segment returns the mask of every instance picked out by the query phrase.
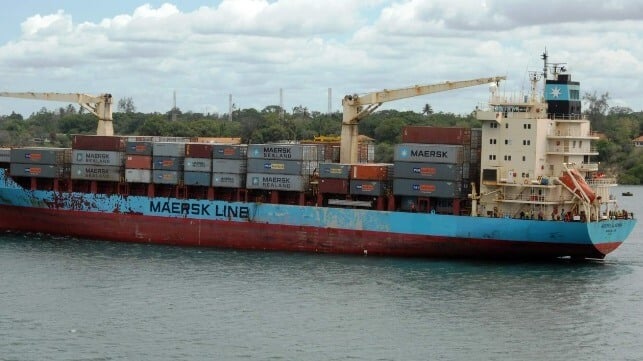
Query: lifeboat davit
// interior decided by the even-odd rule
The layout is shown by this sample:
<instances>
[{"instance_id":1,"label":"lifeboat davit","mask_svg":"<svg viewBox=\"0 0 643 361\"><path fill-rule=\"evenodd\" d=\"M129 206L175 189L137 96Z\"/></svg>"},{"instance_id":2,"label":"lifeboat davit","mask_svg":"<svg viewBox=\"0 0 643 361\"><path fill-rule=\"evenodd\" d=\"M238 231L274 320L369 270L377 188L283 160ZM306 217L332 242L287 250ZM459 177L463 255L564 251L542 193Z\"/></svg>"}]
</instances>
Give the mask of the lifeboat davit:
<instances>
[{"instance_id":1,"label":"lifeboat davit","mask_svg":"<svg viewBox=\"0 0 643 361\"><path fill-rule=\"evenodd\" d=\"M571 169L566 172L559 178L561 182L571 189L576 191L574 192L583 199L582 192L586 195L590 203L594 201L596 197L596 194L590 186L586 182L583 176L575 169ZM577 188L580 187L580 189Z\"/></svg>"}]
</instances>

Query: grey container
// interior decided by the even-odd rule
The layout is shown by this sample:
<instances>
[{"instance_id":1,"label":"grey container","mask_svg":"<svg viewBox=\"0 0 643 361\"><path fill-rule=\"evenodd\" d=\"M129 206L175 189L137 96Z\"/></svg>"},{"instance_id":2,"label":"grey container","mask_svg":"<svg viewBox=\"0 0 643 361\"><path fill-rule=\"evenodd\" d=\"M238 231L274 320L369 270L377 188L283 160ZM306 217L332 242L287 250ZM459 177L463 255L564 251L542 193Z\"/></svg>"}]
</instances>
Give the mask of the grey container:
<instances>
[{"instance_id":1,"label":"grey container","mask_svg":"<svg viewBox=\"0 0 643 361\"><path fill-rule=\"evenodd\" d=\"M114 166L119 167L123 165L124 152L106 151L82 150L72 150L72 156L71 163L74 164L100 165L105 166Z\"/></svg>"},{"instance_id":2,"label":"grey container","mask_svg":"<svg viewBox=\"0 0 643 361\"><path fill-rule=\"evenodd\" d=\"M26 147L24 148L15 148L10 150L10 159L11 163L19 163L44 164L59 165L70 162L71 148L58 148L36 147Z\"/></svg>"},{"instance_id":3,"label":"grey container","mask_svg":"<svg viewBox=\"0 0 643 361\"><path fill-rule=\"evenodd\" d=\"M393 191L394 195L409 196L435 197L442 198L460 198L462 194L462 182L457 182L434 180L428 180L406 179L399 178L393 180Z\"/></svg>"},{"instance_id":4,"label":"grey container","mask_svg":"<svg viewBox=\"0 0 643 361\"><path fill-rule=\"evenodd\" d=\"M68 175L68 168L62 165L36 164L15 163L11 163L10 168L10 175L14 177L24 177L47 178L66 178Z\"/></svg>"},{"instance_id":5,"label":"grey container","mask_svg":"<svg viewBox=\"0 0 643 361\"><path fill-rule=\"evenodd\" d=\"M163 170L153 170L152 182L156 184L165 184L176 185L181 181L181 177L183 172Z\"/></svg>"},{"instance_id":6,"label":"grey container","mask_svg":"<svg viewBox=\"0 0 643 361\"><path fill-rule=\"evenodd\" d=\"M0 148L0 162L7 163L9 163L11 158L10 159L11 149L9 148Z\"/></svg>"},{"instance_id":7,"label":"grey container","mask_svg":"<svg viewBox=\"0 0 643 361\"><path fill-rule=\"evenodd\" d=\"M121 167L109 166L85 165L71 164L71 179L82 180L89 180L104 181L119 182L121 179L121 174Z\"/></svg>"},{"instance_id":8,"label":"grey container","mask_svg":"<svg viewBox=\"0 0 643 361\"><path fill-rule=\"evenodd\" d=\"M296 191L300 192L306 190L307 186L306 177L298 175L282 175L270 174L248 173L247 175L246 188L251 189L276 190L291 191Z\"/></svg>"},{"instance_id":9,"label":"grey container","mask_svg":"<svg viewBox=\"0 0 643 361\"><path fill-rule=\"evenodd\" d=\"M131 183L152 183L152 170L146 169L125 169L125 178L126 182Z\"/></svg>"},{"instance_id":10,"label":"grey container","mask_svg":"<svg viewBox=\"0 0 643 361\"><path fill-rule=\"evenodd\" d=\"M181 142L155 142L153 145L153 156L177 157L185 157L185 143Z\"/></svg>"},{"instance_id":11,"label":"grey container","mask_svg":"<svg viewBox=\"0 0 643 361\"><path fill-rule=\"evenodd\" d=\"M242 174L246 173L247 167L247 159L212 159L212 173L229 173Z\"/></svg>"},{"instance_id":12,"label":"grey container","mask_svg":"<svg viewBox=\"0 0 643 361\"><path fill-rule=\"evenodd\" d=\"M178 157L162 156L153 156L153 161L152 168L155 170L159 169L160 170L178 171L183 170L183 158Z\"/></svg>"},{"instance_id":13,"label":"grey container","mask_svg":"<svg viewBox=\"0 0 643 361\"><path fill-rule=\"evenodd\" d=\"M248 146L248 158L270 159L277 160L304 160L315 161L320 160L319 155L318 147L315 145L289 144L253 144Z\"/></svg>"},{"instance_id":14,"label":"grey container","mask_svg":"<svg viewBox=\"0 0 643 361\"><path fill-rule=\"evenodd\" d=\"M184 159L184 170L194 172L211 172L212 166L212 160L208 158L188 158L190 157Z\"/></svg>"},{"instance_id":15,"label":"grey container","mask_svg":"<svg viewBox=\"0 0 643 361\"><path fill-rule=\"evenodd\" d=\"M395 145L394 161L411 162L421 162L444 163L458 164L463 162L464 158L463 153L463 146L461 145L424 144L408 143L404 143Z\"/></svg>"},{"instance_id":16,"label":"grey container","mask_svg":"<svg viewBox=\"0 0 643 361\"><path fill-rule=\"evenodd\" d=\"M218 159L243 159L247 158L247 149L248 149L247 145L218 145L213 145L213 150L212 157Z\"/></svg>"},{"instance_id":17,"label":"grey container","mask_svg":"<svg viewBox=\"0 0 643 361\"><path fill-rule=\"evenodd\" d=\"M481 149L482 133L482 128L472 128L471 131L471 148L474 149Z\"/></svg>"},{"instance_id":18,"label":"grey container","mask_svg":"<svg viewBox=\"0 0 643 361\"><path fill-rule=\"evenodd\" d=\"M262 159L248 159L247 171L251 173L259 173L282 174L294 175L311 174L309 162L299 161L286 161Z\"/></svg>"},{"instance_id":19,"label":"grey container","mask_svg":"<svg viewBox=\"0 0 643 361\"><path fill-rule=\"evenodd\" d=\"M185 185L198 186L210 186L211 182L211 173L207 172L202 172L186 171L183 175L183 182Z\"/></svg>"},{"instance_id":20,"label":"grey container","mask_svg":"<svg viewBox=\"0 0 643 361\"><path fill-rule=\"evenodd\" d=\"M387 188L387 183L382 181L362 180L350 180L350 186L349 193L352 195L365 195L380 196L384 194Z\"/></svg>"},{"instance_id":21,"label":"grey container","mask_svg":"<svg viewBox=\"0 0 643 361\"><path fill-rule=\"evenodd\" d=\"M349 179L351 168L351 164L327 163L319 163L319 176L322 178L345 179Z\"/></svg>"},{"instance_id":22,"label":"grey container","mask_svg":"<svg viewBox=\"0 0 643 361\"><path fill-rule=\"evenodd\" d=\"M153 147L153 143L150 141L131 141L127 140L125 147L126 154L131 155L148 155L148 156L152 155Z\"/></svg>"},{"instance_id":23,"label":"grey container","mask_svg":"<svg viewBox=\"0 0 643 361\"><path fill-rule=\"evenodd\" d=\"M403 162L395 162L393 177L396 178L419 179L426 179L460 181L463 177L463 165L455 164L433 163Z\"/></svg>"},{"instance_id":24,"label":"grey container","mask_svg":"<svg viewBox=\"0 0 643 361\"><path fill-rule=\"evenodd\" d=\"M245 174L225 173L212 173L212 186L216 187L231 188L241 188L245 187L246 178Z\"/></svg>"}]
</instances>

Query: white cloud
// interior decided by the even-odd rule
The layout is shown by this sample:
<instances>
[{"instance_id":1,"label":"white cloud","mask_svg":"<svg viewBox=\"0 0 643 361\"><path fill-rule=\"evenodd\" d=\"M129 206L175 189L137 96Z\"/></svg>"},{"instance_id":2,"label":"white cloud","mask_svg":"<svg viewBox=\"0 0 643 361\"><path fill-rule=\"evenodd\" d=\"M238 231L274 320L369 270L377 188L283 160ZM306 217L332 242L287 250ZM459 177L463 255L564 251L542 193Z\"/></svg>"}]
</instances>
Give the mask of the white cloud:
<instances>
[{"instance_id":1,"label":"white cloud","mask_svg":"<svg viewBox=\"0 0 643 361\"><path fill-rule=\"evenodd\" d=\"M0 74L7 90L110 92L117 98L131 96L141 111L165 111L170 108L172 90L177 89L180 109L197 111L214 110L226 112L228 94L232 93L240 106L260 108L277 103L279 87L284 89L286 109L301 104L323 112L327 106L326 88L333 87L333 108L338 109L343 94L496 75L509 75L508 85L521 88L527 70L541 69L539 56L546 46L553 61L566 62L584 88L610 92L615 100L640 110L638 79L643 78L643 14L642 5L634 1L587 2L470 0L459 1L443 0L428 1L330 0L325 2L297 0L224 0L214 6L203 6L190 11L183 11L180 4L142 5L125 14L115 14L96 22L74 20L83 18L83 13L70 13L64 9L48 15L33 15L20 23L21 35L0 46ZM398 102L385 107L418 110L428 102L437 110L466 113L486 97L487 88L479 87ZM13 103L1 100L0 114L10 112Z\"/></svg>"}]
</instances>

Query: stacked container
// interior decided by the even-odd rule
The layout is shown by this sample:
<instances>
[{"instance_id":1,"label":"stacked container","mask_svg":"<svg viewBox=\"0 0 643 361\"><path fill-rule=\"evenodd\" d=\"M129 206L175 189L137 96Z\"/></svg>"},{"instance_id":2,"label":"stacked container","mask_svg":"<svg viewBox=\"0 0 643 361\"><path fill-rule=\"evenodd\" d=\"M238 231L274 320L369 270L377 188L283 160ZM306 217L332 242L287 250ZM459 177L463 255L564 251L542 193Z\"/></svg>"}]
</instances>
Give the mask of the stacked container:
<instances>
[{"instance_id":1,"label":"stacked container","mask_svg":"<svg viewBox=\"0 0 643 361\"><path fill-rule=\"evenodd\" d=\"M248 146L248 168L246 188L251 189L293 191L302 192L308 188L310 176L318 169L319 149L316 145L290 144L256 144Z\"/></svg>"},{"instance_id":2,"label":"stacked container","mask_svg":"<svg viewBox=\"0 0 643 361\"><path fill-rule=\"evenodd\" d=\"M177 185L183 181L183 172L185 153L185 143L173 142L153 142L152 159L152 167L153 171L152 182L156 184L160 184Z\"/></svg>"},{"instance_id":3,"label":"stacked container","mask_svg":"<svg viewBox=\"0 0 643 361\"><path fill-rule=\"evenodd\" d=\"M210 186L211 184L212 164L213 144L193 143L185 143L184 176L184 184L192 186Z\"/></svg>"},{"instance_id":4,"label":"stacked container","mask_svg":"<svg viewBox=\"0 0 643 361\"><path fill-rule=\"evenodd\" d=\"M319 192L325 194L342 194L344 195L349 194L350 184L351 164L327 163L319 163Z\"/></svg>"},{"instance_id":5,"label":"stacked container","mask_svg":"<svg viewBox=\"0 0 643 361\"><path fill-rule=\"evenodd\" d=\"M406 126L402 132L402 138L405 143L396 145L394 158L395 166L393 185L394 194L411 200L421 197L455 200L465 197L470 190L469 181L472 172L471 165L477 154L479 164L479 154L472 150L474 141L479 151L480 134L473 131L469 128L446 128L419 126ZM408 202L402 202L402 209L406 206Z\"/></svg>"},{"instance_id":6,"label":"stacked container","mask_svg":"<svg viewBox=\"0 0 643 361\"><path fill-rule=\"evenodd\" d=\"M125 145L125 151L126 155L125 164L125 178L128 183L152 183L152 158L153 144L151 140L141 140L129 139Z\"/></svg>"},{"instance_id":7,"label":"stacked container","mask_svg":"<svg viewBox=\"0 0 643 361\"><path fill-rule=\"evenodd\" d=\"M349 193L352 195L362 195L378 197L384 195L389 186L389 171L392 165L388 164L351 164L350 183L350 189Z\"/></svg>"},{"instance_id":8,"label":"stacked container","mask_svg":"<svg viewBox=\"0 0 643 361\"><path fill-rule=\"evenodd\" d=\"M212 148L212 167L211 183L213 187L234 188L244 188L246 181L247 159L247 145L229 145L215 144Z\"/></svg>"},{"instance_id":9,"label":"stacked container","mask_svg":"<svg viewBox=\"0 0 643 361\"><path fill-rule=\"evenodd\" d=\"M71 178L75 180L85 180L100 181L117 182L121 181L124 155L124 142L123 138L116 136L74 135L72 141Z\"/></svg>"},{"instance_id":10,"label":"stacked container","mask_svg":"<svg viewBox=\"0 0 643 361\"><path fill-rule=\"evenodd\" d=\"M15 148L10 150L10 173L12 176L25 177L48 178L55 179L67 178L69 174L69 169L67 165L69 164L71 151L69 148L51 148L29 147L23 148Z\"/></svg>"}]
</instances>

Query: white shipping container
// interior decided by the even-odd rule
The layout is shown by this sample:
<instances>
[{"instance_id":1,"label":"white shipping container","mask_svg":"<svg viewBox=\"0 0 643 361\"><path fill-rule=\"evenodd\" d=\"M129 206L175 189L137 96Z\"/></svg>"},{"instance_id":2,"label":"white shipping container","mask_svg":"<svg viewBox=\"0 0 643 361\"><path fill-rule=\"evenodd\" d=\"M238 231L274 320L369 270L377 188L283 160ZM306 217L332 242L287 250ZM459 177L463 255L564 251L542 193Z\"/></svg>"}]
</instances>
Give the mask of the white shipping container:
<instances>
[{"instance_id":1,"label":"white shipping container","mask_svg":"<svg viewBox=\"0 0 643 361\"><path fill-rule=\"evenodd\" d=\"M115 166L119 167L123 165L124 154L123 152L109 151L81 150L75 149L72 152L72 164L100 165L103 166Z\"/></svg>"},{"instance_id":2,"label":"white shipping container","mask_svg":"<svg viewBox=\"0 0 643 361\"><path fill-rule=\"evenodd\" d=\"M152 179L152 170L146 169L125 169L125 178L126 182L131 183L151 183Z\"/></svg>"},{"instance_id":3,"label":"white shipping container","mask_svg":"<svg viewBox=\"0 0 643 361\"><path fill-rule=\"evenodd\" d=\"M247 175L246 188L251 189L296 191L300 192L306 190L308 183L305 176L293 175L262 174L259 173L248 173Z\"/></svg>"}]
</instances>

